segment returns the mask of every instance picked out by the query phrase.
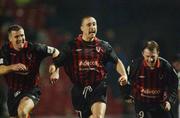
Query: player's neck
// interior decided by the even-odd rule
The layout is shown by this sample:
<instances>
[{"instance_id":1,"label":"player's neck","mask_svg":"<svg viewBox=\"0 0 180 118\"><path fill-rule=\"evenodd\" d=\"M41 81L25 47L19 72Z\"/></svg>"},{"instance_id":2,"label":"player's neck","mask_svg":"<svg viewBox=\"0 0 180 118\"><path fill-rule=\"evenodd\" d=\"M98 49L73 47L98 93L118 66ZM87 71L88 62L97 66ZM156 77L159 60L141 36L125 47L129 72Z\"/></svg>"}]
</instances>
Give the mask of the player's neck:
<instances>
[{"instance_id":1,"label":"player's neck","mask_svg":"<svg viewBox=\"0 0 180 118\"><path fill-rule=\"evenodd\" d=\"M15 51L19 52L21 49L17 46L12 45L12 47Z\"/></svg>"},{"instance_id":2,"label":"player's neck","mask_svg":"<svg viewBox=\"0 0 180 118\"><path fill-rule=\"evenodd\" d=\"M82 41L83 40L86 42L90 42L94 41L94 37L92 38L86 37L88 36L83 35L82 37Z\"/></svg>"}]
</instances>

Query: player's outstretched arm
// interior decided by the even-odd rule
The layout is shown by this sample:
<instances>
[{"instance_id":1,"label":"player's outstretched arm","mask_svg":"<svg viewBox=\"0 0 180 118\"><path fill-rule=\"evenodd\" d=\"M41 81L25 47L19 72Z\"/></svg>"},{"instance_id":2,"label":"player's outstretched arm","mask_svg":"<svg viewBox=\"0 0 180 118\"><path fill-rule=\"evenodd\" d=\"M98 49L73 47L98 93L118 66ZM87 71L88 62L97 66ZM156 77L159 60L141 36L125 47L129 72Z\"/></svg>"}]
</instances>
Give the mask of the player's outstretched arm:
<instances>
[{"instance_id":1,"label":"player's outstretched arm","mask_svg":"<svg viewBox=\"0 0 180 118\"><path fill-rule=\"evenodd\" d=\"M0 75L2 75L12 72L22 72L20 71L24 72L22 71L27 71L27 69L25 65L21 63L16 63L18 64L6 65L0 65Z\"/></svg>"}]
</instances>

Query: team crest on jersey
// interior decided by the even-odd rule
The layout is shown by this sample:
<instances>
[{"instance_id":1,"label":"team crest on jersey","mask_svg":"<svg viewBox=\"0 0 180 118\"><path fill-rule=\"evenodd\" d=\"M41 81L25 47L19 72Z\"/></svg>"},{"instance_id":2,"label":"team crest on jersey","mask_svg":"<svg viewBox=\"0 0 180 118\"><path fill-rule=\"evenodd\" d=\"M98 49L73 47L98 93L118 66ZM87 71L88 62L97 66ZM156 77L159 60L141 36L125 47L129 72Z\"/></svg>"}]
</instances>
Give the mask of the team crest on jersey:
<instances>
[{"instance_id":1,"label":"team crest on jersey","mask_svg":"<svg viewBox=\"0 0 180 118\"><path fill-rule=\"evenodd\" d=\"M96 47L96 51L99 52L101 51L101 47Z\"/></svg>"},{"instance_id":2,"label":"team crest on jersey","mask_svg":"<svg viewBox=\"0 0 180 118\"><path fill-rule=\"evenodd\" d=\"M4 63L3 58L0 58L0 64L3 64Z\"/></svg>"}]
</instances>

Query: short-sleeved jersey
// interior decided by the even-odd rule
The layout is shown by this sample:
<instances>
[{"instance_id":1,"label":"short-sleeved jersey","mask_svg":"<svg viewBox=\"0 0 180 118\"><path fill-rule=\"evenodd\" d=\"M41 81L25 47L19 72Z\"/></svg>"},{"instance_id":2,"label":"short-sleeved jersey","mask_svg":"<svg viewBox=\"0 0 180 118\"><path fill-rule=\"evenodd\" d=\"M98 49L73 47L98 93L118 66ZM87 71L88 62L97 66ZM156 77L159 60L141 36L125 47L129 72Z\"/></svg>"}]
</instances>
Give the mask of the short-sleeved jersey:
<instances>
[{"instance_id":1,"label":"short-sleeved jersey","mask_svg":"<svg viewBox=\"0 0 180 118\"><path fill-rule=\"evenodd\" d=\"M27 66L27 71L25 72L11 72L7 74L4 75L8 85L8 88L13 91L22 90L28 90L32 88L33 86L37 86L39 78L39 67L42 60L46 57L51 55L52 53L51 48L48 48L50 47L43 44L33 44L29 42L26 42L24 48L20 51L16 51L10 43L5 44L0 51L0 65L8 65L20 63L25 64L26 68Z\"/></svg>"},{"instance_id":2,"label":"short-sleeved jersey","mask_svg":"<svg viewBox=\"0 0 180 118\"><path fill-rule=\"evenodd\" d=\"M116 64L118 59L118 58L112 48L108 43L97 38L96 38L91 42L87 42L82 39L82 35L80 35L74 40L72 40L69 42L67 44L60 52L60 56L54 61L55 65L59 67L60 66L64 66L65 71L70 78L73 83L76 84L83 86L92 85L94 85L100 83L100 81L104 79L107 73L105 69L105 64L110 61Z\"/></svg>"}]
</instances>

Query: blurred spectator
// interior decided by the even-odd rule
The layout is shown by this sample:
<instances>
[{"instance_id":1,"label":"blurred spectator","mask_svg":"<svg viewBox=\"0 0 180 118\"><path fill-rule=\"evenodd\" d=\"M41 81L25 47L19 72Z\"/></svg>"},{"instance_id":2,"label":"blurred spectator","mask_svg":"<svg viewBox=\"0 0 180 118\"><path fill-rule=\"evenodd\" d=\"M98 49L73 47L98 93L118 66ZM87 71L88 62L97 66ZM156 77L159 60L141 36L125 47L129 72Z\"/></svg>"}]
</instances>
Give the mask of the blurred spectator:
<instances>
[{"instance_id":1,"label":"blurred spectator","mask_svg":"<svg viewBox=\"0 0 180 118\"><path fill-rule=\"evenodd\" d=\"M15 0L16 5L19 6L23 6L28 4L33 0Z\"/></svg>"},{"instance_id":2,"label":"blurred spectator","mask_svg":"<svg viewBox=\"0 0 180 118\"><path fill-rule=\"evenodd\" d=\"M180 53L176 54L172 61L172 64L176 71L177 71L178 77L179 79L180 77Z\"/></svg>"},{"instance_id":3,"label":"blurred spectator","mask_svg":"<svg viewBox=\"0 0 180 118\"><path fill-rule=\"evenodd\" d=\"M176 71L177 71L178 79L180 80L180 53L179 53L175 55L172 61L172 64ZM180 81L177 81L179 82L178 87L178 101L176 102L179 102L175 105L178 105L174 107L176 107L175 110L176 116L174 117L179 118L180 116Z\"/></svg>"},{"instance_id":4,"label":"blurred spectator","mask_svg":"<svg viewBox=\"0 0 180 118\"><path fill-rule=\"evenodd\" d=\"M105 39L111 44L113 45L116 41L116 37L117 39L115 31L112 29L107 29L104 34L105 35Z\"/></svg>"}]
</instances>

